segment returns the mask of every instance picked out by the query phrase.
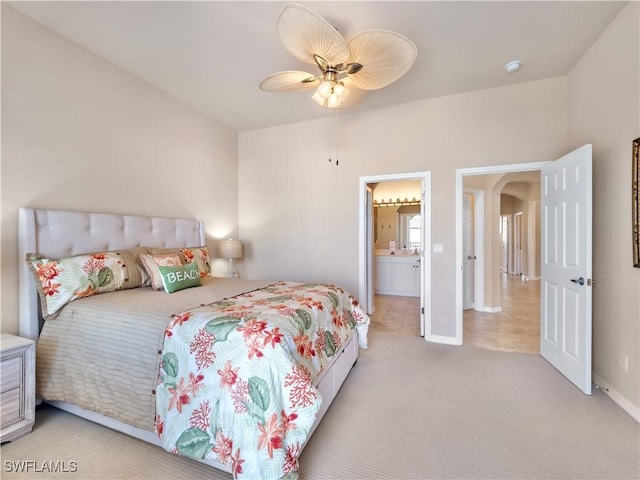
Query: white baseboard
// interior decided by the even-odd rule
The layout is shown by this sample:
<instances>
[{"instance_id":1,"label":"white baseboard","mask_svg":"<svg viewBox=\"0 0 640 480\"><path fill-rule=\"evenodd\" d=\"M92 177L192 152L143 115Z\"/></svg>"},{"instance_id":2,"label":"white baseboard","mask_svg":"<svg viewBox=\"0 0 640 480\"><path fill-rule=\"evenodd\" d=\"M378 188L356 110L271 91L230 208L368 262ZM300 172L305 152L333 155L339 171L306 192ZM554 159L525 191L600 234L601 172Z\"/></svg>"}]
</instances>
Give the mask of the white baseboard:
<instances>
[{"instance_id":1,"label":"white baseboard","mask_svg":"<svg viewBox=\"0 0 640 480\"><path fill-rule=\"evenodd\" d=\"M496 307L485 307L484 310L485 312L490 313L497 313L502 311L502 307L500 306Z\"/></svg>"},{"instance_id":2,"label":"white baseboard","mask_svg":"<svg viewBox=\"0 0 640 480\"><path fill-rule=\"evenodd\" d=\"M461 344L456 337L452 337L436 335L425 335L425 340L430 342L451 345L460 346Z\"/></svg>"},{"instance_id":3,"label":"white baseboard","mask_svg":"<svg viewBox=\"0 0 640 480\"><path fill-rule=\"evenodd\" d=\"M596 374L592 372L593 382L597 388L608 396L621 408L639 423L640 423L640 408L634 404L616 390L610 386L600 377Z\"/></svg>"}]
</instances>

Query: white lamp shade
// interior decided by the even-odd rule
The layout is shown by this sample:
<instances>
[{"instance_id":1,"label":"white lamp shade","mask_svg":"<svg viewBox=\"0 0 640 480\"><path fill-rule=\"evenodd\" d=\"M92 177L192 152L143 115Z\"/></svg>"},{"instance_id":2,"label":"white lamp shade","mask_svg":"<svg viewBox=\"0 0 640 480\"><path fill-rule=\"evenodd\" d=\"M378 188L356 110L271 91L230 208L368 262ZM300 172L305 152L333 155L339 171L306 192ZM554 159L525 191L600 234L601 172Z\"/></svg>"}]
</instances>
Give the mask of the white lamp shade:
<instances>
[{"instance_id":1,"label":"white lamp shade","mask_svg":"<svg viewBox=\"0 0 640 480\"><path fill-rule=\"evenodd\" d=\"M337 82L334 87L334 93L339 97L343 97L341 96L345 95L346 88L344 87L344 83L341 82Z\"/></svg>"},{"instance_id":2,"label":"white lamp shade","mask_svg":"<svg viewBox=\"0 0 640 480\"><path fill-rule=\"evenodd\" d=\"M317 90L317 92L322 98L327 99L332 93L333 86L331 82L328 81L324 81L326 82L321 83Z\"/></svg>"},{"instance_id":3,"label":"white lamp shade","mask_svg":"<svg viewBox=\"0 0 640 480\"><path fill-rule=\"evenodd\" d=\"M240 240L236 239L229 238L220 242L219 248L220 256L226 259L233 259L242 258L243 254L243 245Z\"/></svg>"}]
</instances>

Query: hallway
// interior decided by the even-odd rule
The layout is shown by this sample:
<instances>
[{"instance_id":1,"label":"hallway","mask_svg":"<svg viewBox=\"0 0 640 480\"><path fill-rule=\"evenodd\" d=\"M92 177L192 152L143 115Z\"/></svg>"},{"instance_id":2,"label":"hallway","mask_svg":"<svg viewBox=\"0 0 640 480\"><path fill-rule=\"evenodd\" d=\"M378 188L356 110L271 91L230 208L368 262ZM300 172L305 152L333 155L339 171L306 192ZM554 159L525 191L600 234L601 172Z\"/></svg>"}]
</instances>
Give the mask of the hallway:
<instances>
[{"instance_id":1,"label":"hallway","mask_svg":"<svg viewBox=\"0 0 640 480\"><path fill-rule=\"evenodd\" d=\"M478 312L471 309L464 312L463 319L463 343L468 346L485 349L526 353L540 353L539 342L540 280L532 280L523 282L519 276L503 274L502 279L502 311L495 313ZM384 295L375 295L376 310L371 317L371 327L377 330L401 335L420 336L419 298Z\"/></svg>"},{"instance_id":2,"label":"hallway","mask_svg":"<svg viewBox=\"0 0 640 480\"><path fill-rule=\"evenodd\" d=\"M501 279L502 311L494 313L477 312L471 309L465 311L463 317L463 344L470 346L493 350L527 353L540 353L540 280L522 281L520 276L503 274Z\"/></svg>"}]
</instances>

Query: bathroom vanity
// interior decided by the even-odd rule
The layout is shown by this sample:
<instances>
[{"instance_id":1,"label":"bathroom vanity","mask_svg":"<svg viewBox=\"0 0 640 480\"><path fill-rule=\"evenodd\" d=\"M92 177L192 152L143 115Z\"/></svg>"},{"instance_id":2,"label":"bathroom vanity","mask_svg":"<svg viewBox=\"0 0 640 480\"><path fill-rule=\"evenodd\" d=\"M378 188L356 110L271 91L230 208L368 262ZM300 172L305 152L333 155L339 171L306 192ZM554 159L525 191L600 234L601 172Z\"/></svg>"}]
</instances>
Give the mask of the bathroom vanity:
<instances>
[{"instance_id":1,"label":"bathroom vanity","mask_svg":"<svg viewBox=\"0 0 640 480\"><path fill-rule=\"evenodd\" d=\"M403 254L399 251L392 255L389 251L377 251L374 256L375 260L374 275L375 294L420 297L420 255L416 254Z\"/></svg>"}]
</instances>

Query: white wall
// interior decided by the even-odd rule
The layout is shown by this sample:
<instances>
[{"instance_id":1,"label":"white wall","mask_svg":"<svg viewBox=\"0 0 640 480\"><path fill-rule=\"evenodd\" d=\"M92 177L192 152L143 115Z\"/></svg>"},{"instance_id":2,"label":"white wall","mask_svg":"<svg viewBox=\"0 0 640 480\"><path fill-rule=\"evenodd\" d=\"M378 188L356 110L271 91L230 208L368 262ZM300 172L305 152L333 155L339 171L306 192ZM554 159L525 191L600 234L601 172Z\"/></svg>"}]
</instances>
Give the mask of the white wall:
<instances>
[{"instance_id":1,"label":"white wall","mask_svg":"<svg viewBox=\"0 0 640 480\"><path fill-rule=\"evenodd\" d=\"M237 231L237 137L235 133L198 113L159 90L36 23L4 4L2 8L2 161L1 196L2 228L1 239L2 332L18 333L17 282L17 215L19 207L63 209L204 219L208 236L220 238Z\"/></svg>"},{"instance_id":2,"label":"white wall","mask_svg":"<svg viewBox=\"0 0 640 480\"><path fill-rule=\"evenodd\" d=\"M633 267L631 238L631 157L632 139L640 137L640 3L630 1L569 74L570 107L569 129L571 146L575 147L588 142L593 143L593 213L594 253L593 276L597 283L593 286L593 365L596 381L609 388L613 396L638 415L640 400L640 270ZM628 357L629 370L625 372L623 366L624 356Z\"/></svg>"},{"instance_id":3,"label":"white wall","mask_svg":"<svg viewBox=\"0 0 640 480\"><path fill-rule=\"evenodd\" d=\"M567 78L559 77L546 80L411 103L359 114L341 114L339 128L341 132L339 166L328 162L329 120L314 121L239 133L239 221L241 236L249 245L247 256L242 261L245 276L326 281L342 284L355 295L358 291L358 189L359 177L420 171L432 171L432 242L444 244L445 253L432 256L432 319L434 335L455 337L455 168L553 160L567 152Z\"/></svg>"}]
</instances>

